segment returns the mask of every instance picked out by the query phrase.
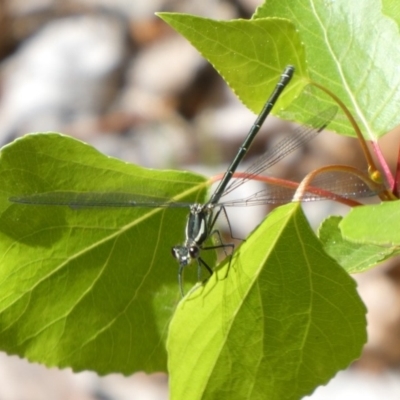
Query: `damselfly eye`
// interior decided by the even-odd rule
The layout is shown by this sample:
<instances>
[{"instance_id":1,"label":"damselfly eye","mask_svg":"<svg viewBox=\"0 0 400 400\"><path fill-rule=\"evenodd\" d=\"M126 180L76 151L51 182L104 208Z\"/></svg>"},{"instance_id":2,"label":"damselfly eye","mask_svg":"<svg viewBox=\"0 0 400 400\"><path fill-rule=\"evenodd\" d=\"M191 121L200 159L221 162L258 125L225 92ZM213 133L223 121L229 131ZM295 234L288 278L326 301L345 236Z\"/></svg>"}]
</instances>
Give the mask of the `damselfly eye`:
<instances>
[{"instance_id":1,"label":"damselfly eye","mask_svg":"<svg viewBox=\"0 0 400 400\"><path fill-rule=\"evenodd\" d=\"M177 259L179 256L179 251L175 248L177 247L172 247L171 249L171 253L173 257Z\"/></svg>"},{"instance_id":2,"label":"damselfly eye","mask_svg":"<svg viewBox=\"0 0 400 400\"><path fill-rule=\"evenodd\" d=\"M190 257L195 259L199 257L200 251L199 247L195 246L191 246L189 249L189 253Z\"/></svg>"},{"instance_id":3,"label":"damselfly eye","mask_svg":"<svg viewBox=\"0 0 400 400\"><path fill-rule=\"evenodd\" d=\"M188 251L185 247L179 246L173 246L171 250L172 256L179 261L181 261L186 258L187 258L188 252Z\"/></svg>"}]
</instances>

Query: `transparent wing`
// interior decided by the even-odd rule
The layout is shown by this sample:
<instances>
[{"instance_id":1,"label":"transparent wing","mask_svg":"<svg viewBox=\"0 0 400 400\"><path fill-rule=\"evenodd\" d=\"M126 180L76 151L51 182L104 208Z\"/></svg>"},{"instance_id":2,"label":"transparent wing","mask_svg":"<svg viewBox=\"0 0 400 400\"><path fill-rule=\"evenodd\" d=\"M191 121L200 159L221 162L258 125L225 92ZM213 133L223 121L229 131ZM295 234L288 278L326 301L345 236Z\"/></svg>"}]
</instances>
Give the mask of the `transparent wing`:
<instances>
[{"instance_id":1,"label":"transparent wing","mask_svg":"<svg viewBox=\"0 0 400 400\"><path fill-rule=\"evenodd\" d=\"M354 199L370 197L376 195L385 190L384 185L378 185L372 182L368 183L354 174L342 171L329 171L316 176L306 190L300 201L335 200L338 196L348 199ZM222 202L222 206L249 206L267 204L281 204L291 202L299 184L291 181L286 187L271 184L267 184L265 189L257 192L246 198Z\"/></svg>"},{"instance_id":2,"label":"transparent wing","mask_svg":"<svg viewBox=\"0 0 400 400\"><path fill-rule=\"evenodd\" d=\"M193 203L173 202L165 198L141 195L123 192L85 192L63 191L50 192L40 193L10 197L9 201L14 203L36 205L51 205L68 206L72 208L110 207L188 207Z\"/></svg>"},{"instance_id":3,"label":"transparent wing","mask_svg":"<svg viewBox=\"0 0 400 400\"><path fill-rule=\"evenodd\" d=\"M240 179L233 181L225 190L221 197L226 195L249 180L250 180L264 172L288 155L314 138L324 129L325 129L336 114L338 109L337 107L330 107L309 120L305 125L294 130L293 134L280 141L279 143L257 159L244 173L246 176Z\"/></svg>"}]
</instances>

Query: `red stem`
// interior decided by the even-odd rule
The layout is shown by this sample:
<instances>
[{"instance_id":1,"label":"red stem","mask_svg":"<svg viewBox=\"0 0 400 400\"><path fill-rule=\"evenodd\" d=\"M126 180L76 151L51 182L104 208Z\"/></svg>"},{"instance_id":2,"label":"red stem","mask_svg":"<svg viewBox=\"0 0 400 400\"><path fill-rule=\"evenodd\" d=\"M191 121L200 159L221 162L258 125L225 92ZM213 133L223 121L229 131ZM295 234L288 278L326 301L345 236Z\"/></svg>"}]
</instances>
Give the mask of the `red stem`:
<instances>
[{"instance_id":1,"label":"red stem","mask_svg":"<svg viewBox=\"0 0 400 400\"><path fill-rule=\"evenodd\" d=\"M235 172L233 175L234 178L247 178L250 180L254 180L263 182L269 184L288 188L298 190L300 183L288 180L268 176L254 175L244 172ZM353 207L362 205L363 204L355 200L349 199L328 191L323 189L311 186L307 186L304 191L315 194L318 196L331 200L339 202L348 206ZM210 179L212 183L213 183L221 179L225 174L218 174Z\"/></svg>"},{"instance_id":2,"label":"red stem","mask_svg":"<svg viewBox=\"0 0 400 400\"><path fill-rule=\"evenodd\" d=\"M380 148L378 143L376 142L371 142L371 144L378 159L385 176L388 184L391 190L394 191L395 187L395 180L385 159Z\"/></svg>"},{"instance_id":3,"label":"red stem","mask_svg":"<svg viewBox=\"0 0 400 400\"><path fill-rule=\"evenodd\" d=\"M398 155L396 168L395 179L393 190L394 193L398 196L399 196L400 184L400 146Z\"/></svg>"},{"instance_id":4,"label":"red stem","mask_svg":"<svg viewBox=\"0 0 400 400\"><path fill-rule=\"evenodd\" d=\"M357 136L368 165L368 172L371 180L377 183L383 182L383 180L380 172L376 166L371 153L358 125L353 116L343 102L332 92L323 86L315 82L311 81L310 83L323 91L331 97L340 107L347 117L353 128ZM377 143L372 141L371 142L372 145L390 188L393 191L394 179ZM382 200L394 200L398 198L390 191L386 189L379 195Z\"/></svg>"}]
</instances>

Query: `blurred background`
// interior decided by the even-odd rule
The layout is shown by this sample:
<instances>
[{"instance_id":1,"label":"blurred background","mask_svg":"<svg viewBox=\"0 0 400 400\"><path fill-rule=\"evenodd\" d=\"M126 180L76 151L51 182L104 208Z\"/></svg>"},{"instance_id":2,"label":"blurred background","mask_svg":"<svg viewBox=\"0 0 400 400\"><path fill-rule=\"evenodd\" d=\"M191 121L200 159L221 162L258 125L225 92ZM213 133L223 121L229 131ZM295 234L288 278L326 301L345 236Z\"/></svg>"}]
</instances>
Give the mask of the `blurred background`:
<instances>
[{"instance_id":1,"label":"blurred background","mask_svg":"<svg viewBox=\"0 0 400 400\"><path fill-rule=\"evenodd\" d=\"M0 144L4 145L29 132L58 131L89 143L105 154L147 167L187 169L210 176L223 172L256 117L240 103L212 67L181 37L153 14L158 11L184 12L215 19L249 18L262 0L183 0L150 0L144 1L122 0L0 0ZM400 399L400 271L397 260L356 277L360 293L368 307L369 342L361 359L312 396L312 400L347 399ZM68 370L51 369L0 353L0 400L72 399L83 400L168 399L167 378L163 373L148 375L141 373L128 377L116 374L100 378L93 372L74 373ZM330 163L347 164L365 168L365 163L356 140L324 132L317 139L283 161L272 171L272 175L299 180L313 168ZM267 121L250 153L250 158L260 154L275 143L282 133L291 129L291 124L270 117ZM240 209L240 218L229 212L231 224L239 237L243 237L261 221L268 209ZM328 213L340 213L348 211L330 202L306 204L307 212L314 226ZM383 151L391 165L395 165L399 141L397 132L393 132L382 140Z\"/></svg>"}]
</instances>

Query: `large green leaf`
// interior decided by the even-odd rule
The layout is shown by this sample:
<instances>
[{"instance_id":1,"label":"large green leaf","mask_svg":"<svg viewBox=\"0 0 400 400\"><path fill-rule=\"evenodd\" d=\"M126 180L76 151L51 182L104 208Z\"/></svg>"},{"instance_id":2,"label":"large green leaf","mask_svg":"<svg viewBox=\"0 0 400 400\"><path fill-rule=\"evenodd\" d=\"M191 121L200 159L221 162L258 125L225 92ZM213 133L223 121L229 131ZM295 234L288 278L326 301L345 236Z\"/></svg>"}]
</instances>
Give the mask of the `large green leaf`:
<instances>
[{"instance_id":1,"label":"large green leaf","mask_svg":"<svg viewBox=\"0 0 400 400\"><path fill-rule=\"evenodd\" d=\"M399 20L399 15L392 14L390 18L382 14L380 0L365 0L358 2L343 0L328 1L324 0L310 0L305 2L300 0L269 0L257 9L254 18L276 17L289 19L296 27L306 49L308 72L311 78L334 92L347 106L356 117L367 138L375 139L399 124L400 118L398 107L400 100L400 76L397 71L400 63L400 36L398 27L392 19ZM346 126L338 123L330 128L343 132ZM399 11L398 7L391 6L387 0L385 10ZM345 129L349 134L350 129Z\"/></svg>"},{"instance_id":2,"label":"large green leaf","mask_svg":"<svg viewBox=\"0 0 400 400\"><path fill-rule=\"evenodd\" d=\"M147 170L103 155L84 143L58 134L38 134L26 136L1 150L0 173L2 177L0 200L0 350L49 365L69 366L76 370L91 369L102 374L117 371L127 374L138 370L153 371L166 370L165 341L168 323L180 298L177 282L177 266L170 253L170 247L182 241L187 209L120 208L116 209L94 208L72 209L68 207L13 204L8 201L10 196L53 191L86 191L103 192L114 191L162 196L179 200L201 200L204 195L204 179L196 175L184 172Z\"/></svg>"},{"instance_id":3,"label":"large green leaf","mask_svg":"<svg viewBox=\"0 0 400 400\"><path fill-rule=\"evenodd\" d=\"M293 64L297 68L294 79L281 98L275 111L288 105L301 91L308 80L305 59L304 49L294 25L286 20L273 18L248 21L249 20L217 21L185 14L159 13L158 15L191 42L199 51L215 68L235 92L245 105L256 113L260 111L277 82L279 76L286 65Z\"/></svg>"},{"instance_id":4,"label":"large green leaf","mask_svg":"<svg viewBox=\"0 0 400 400\"><path fill-rule=\"evenodd\" d=\"M196 289L179 305L171 323L168 342L169 364L172 400L183 399L243 399L296 400L313 391L316 386L324 384L359 355L366 340L365 308L357 293L355 282L334 260L325 254L320 243L310 228L298 204L289 204L274 211L235 253L234 259L228 272L229 263L214 274L205 287Z\"/></svg>"},{"instance_id":5,"label":"large green leaf","mask_svg":"<svg viewBox=\"0 0 400 400\"><path fill-rule=\"evenodd\" d=\"M252 20L216 21L189 15L163 13L159 15L194 45L215 67L247 107L256 112L260 110L280 72L287 63L294 64L296 68L296 78L289 90L298 95L311 79L330 90L345 103L357 120L368 139L376 139L400 123L400 115L397 108L400 98L400 78L396 71L400 61L400 35L396 23L400 18L396 13L400 9L386 0L384 10L390 17L382 14L380 1L366 0L361 3L338 0L333 1L319 0L302 1L298 0L268 0L258 8ZM292 109L281 115L285 118L305 122L311 113L333 104L333 100L321 91L314 88L306 90L294 104ZM340 113L329 129L354 136L353 130L344 114Z\"/></svg>"}]
</instances>

